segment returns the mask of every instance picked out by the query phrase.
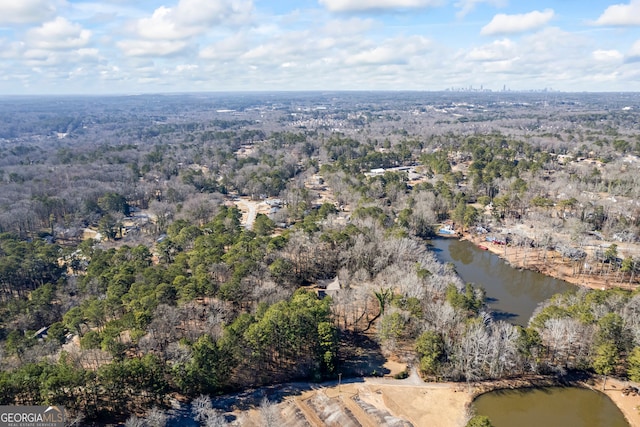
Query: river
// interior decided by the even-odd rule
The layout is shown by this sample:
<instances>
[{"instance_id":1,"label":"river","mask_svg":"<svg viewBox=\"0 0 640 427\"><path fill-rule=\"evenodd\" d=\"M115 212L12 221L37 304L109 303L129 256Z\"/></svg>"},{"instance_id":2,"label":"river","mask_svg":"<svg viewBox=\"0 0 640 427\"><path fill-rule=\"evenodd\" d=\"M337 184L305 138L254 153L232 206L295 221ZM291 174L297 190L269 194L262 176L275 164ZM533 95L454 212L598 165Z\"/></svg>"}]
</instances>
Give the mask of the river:
<instances>
[{"instance_id":1,"label":"river","mask_svg":"<svg viewBox=\"0 0 640 427\"><path fill-rule=\"evenodd\" d=\"M537 306L555 294L577 290L575 285L533 271L513 268L506 262L491 252L480 249L471 242L450 238L439 238L429 242L440 262L453 263L459 276L466 282L481 286L485 289L487 305L494 311L494 318L502 319L525 327ZM474 403L474 409L479 414L488 416L494 427L508 427L512 426L525 427L543 426L548 427L628 427L628 423L621 412L609 398L603 394L586 389L553 387L532 389L497 391L480 396Z\"/></svg>"},{"instance_id":2,"label":"river","mask_svg":"<svg viewBox=\"0 0 640 427\"><path fill-rule=\"evenodd\" d=\"M480 249L471 242L450 238L441 238L431 240L430 244L440 262L453 263L459 276L466 282L481 286L485 289L487 305L494 311L494 318L506 320L517 325L526 326L536 307L541 303L555 294L576 290L576 286L562 280L557 279L532 271L513 268L508 263L489 251Z\"/></svg>"}]
</instances>

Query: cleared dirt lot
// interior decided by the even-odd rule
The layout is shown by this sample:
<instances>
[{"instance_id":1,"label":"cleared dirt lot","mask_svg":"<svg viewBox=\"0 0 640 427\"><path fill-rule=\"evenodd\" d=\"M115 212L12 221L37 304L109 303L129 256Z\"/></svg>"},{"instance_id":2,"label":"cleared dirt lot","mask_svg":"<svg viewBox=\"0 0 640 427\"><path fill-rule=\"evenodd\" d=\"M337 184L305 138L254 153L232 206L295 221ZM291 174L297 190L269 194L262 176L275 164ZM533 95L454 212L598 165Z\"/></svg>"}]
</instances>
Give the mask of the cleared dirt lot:
<instances>
[{"instance_id":1,"label":"cleared dirt lot","mask_svg":"<svg viewBox=\"0 0 640 427\"><path fill-rule=\"evenodd\" d=\"M462 390L460 385L447 383L417 384L410 378L403 380L392 380L372 378L344 384L303 391L299 394L285 397L278 405L278 411L282 419L282 426L361 426L365 427L388 426L417 426L450 427L465 426L468 405L472 400L472 395ZM263 426L264 422L259 409L253 409L236 414L240 426Z\"/></svg>"},{"instance_id":2,"label":"cleared dirt lot","mask_svg":"<svg viewBox=\"0 0 640 427\"><path fill-rule=\"evenodd\" d=\"M387 378L365 378L351 379L340 384L334 383L320 385L300 384L278 387L260 395L266 395L271 399L275 397L276 410L282 426L299 426L374 427L379 426L398 427L419 426L442 427L464 427L470 415L473 399L480 394L498 388L512 388L551 385L555 383L552 377L533 377L529 379L522 379L477 383L470 385L463 383L424 383L414 371L409 378L402 380ZM628 383L608 378L605 392L620 409L632 427L640 427L640 395L623 394L622 390ZM260 427L266 425L261 410L255 405L240 405L246 409L233 412L232 416L236 421L235 425ZM580 382L575 384L602 392L602 381L596 381L589 384Z\"/></svg>"}]
</instances>

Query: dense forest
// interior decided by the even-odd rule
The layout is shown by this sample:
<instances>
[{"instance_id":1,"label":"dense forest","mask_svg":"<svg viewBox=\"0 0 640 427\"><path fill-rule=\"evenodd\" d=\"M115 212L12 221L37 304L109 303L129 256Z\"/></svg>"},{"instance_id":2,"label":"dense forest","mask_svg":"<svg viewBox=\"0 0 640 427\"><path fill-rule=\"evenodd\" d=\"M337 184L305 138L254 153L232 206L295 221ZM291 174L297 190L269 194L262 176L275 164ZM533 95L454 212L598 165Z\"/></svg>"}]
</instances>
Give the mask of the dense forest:
<instances>
[{"instance_id":1,"label":"dense forest","mask_svg":"<svg viewBox=\"0 0 640 427\"><path fill-rule=\"evenodd\" d=\"M640 297L636 290L640 256L640 96L625 94L300 93L251 95L219 94L90 98L15 98L0 100L0 404L59 404L84 423L124 420L156 414L173 399L191 400L259 386L297 380L315 381L375 374L359 355L363 353L397 357L417 367L425 379L469 382L537 373L559 375L576 370L640 380ZM461 233L497 229L508 245L546 257L554 252L576 275L599 277L613 285L600 291L581 288L543 303L525 328L495 318L487 307L483 288L461 281L452 265L440 263L426 243L445 222ZM214 412L199 418L202 425L225 424Z\"/></svg>"}]
</instances>

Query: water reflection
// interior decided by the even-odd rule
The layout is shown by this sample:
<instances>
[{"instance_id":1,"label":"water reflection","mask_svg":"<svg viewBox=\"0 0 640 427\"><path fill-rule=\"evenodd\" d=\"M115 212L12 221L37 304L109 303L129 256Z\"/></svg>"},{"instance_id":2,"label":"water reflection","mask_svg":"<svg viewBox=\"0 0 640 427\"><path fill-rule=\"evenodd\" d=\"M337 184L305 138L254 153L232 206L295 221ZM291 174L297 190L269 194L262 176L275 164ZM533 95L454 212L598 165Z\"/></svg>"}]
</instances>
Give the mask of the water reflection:
<instances>
[{"instance_id":1,"label":"water reflection","mask_svg":"<svg viewBox=\"0 0 640 427\"><path fill-rule=\"evenodd\" d=\"M526 325L533 312L539 303L549 298L554 294L574 290L576 287L564 281L546 276L536 272L514 268L494 254L480 249L470 242L453 239L437 239L430 242L439 261L453 263L457 272L464 281L480 285L486 290L487 298L486 302L495 312L494 318L510 321L515 324Z\"/></svg>"},{"instance_id":2,"label":"water reflection","mask_svg":"<svg viewBox=\"0 0 640 427\"><path fill-rule=\"evenodd\" d=\"M474 255L472 249L473 245L454 245L449 245L449 254L452 260L460 262L465 265L471 264L474 260Z\"/></svg>"}]
</instances>

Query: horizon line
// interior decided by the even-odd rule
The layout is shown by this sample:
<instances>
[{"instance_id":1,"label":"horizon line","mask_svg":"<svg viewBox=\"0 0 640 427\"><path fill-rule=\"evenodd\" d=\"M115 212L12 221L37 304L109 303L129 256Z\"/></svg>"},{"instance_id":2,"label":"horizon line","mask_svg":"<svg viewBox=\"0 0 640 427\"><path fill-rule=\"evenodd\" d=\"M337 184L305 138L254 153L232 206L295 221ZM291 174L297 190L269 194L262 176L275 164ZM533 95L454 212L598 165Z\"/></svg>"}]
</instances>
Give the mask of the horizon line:
<instances>
[{"instance_id":1,"label":"horizon line","mask_svg":"<svg viewBox=\"0 0 640 427\"><path fill-rule=\"evenodd\" d=\"M408 89L290 89L268 90L217 90L195 91L160 91L138 92L98 93L76 93L72 92L64 93L41 93L19 94L0 94L0 98L59 97L107 97L165 95L186 95L209 94L245 94L310 93L436 93L459 94L463 93L484 94L489 94L493 95L500 94L640 94L640 91L569 91L546 89L511 89L503 90L456 88L446 88L448 89L430 90Z\"/></svg>"}]
</instances>

